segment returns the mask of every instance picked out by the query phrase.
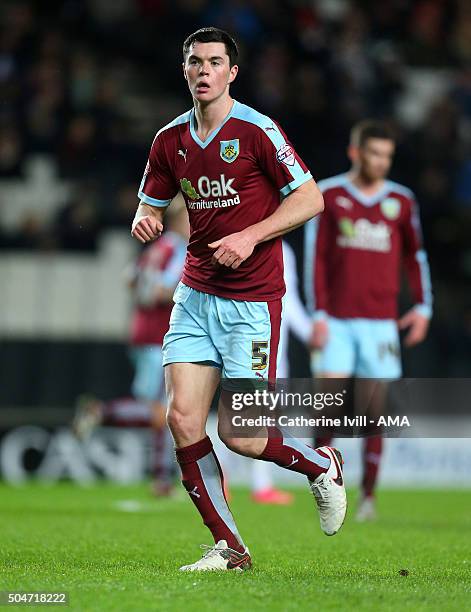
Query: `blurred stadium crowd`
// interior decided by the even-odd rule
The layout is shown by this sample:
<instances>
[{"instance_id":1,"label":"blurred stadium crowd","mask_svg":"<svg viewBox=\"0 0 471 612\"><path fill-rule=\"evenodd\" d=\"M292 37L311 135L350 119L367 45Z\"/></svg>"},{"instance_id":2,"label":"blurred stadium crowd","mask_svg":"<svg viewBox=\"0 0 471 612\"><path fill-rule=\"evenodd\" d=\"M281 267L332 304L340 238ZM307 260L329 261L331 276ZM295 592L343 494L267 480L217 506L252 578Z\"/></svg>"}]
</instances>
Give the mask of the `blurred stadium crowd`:
<instances>
[{"instance_id":1,"label":"blurred stadium crowd","mask_svg":"<svg viewBox=\"0 0 471 612\"><path fill-rule=\"evenodd\" d=\"M429 252L436 299L434 334L435 354L457 362L450 375L467 374L471 340L471 251L469 237L471 230L471 3L466 0L384 0L380 2L344 0L236 0L226 1L204 0L3 0L0 9L0 248L94 252L100 232L109 227L129 227L137 202L136 193L154 133L162 125L192 105L180 72L181 42L187 34L204 25L217 25L233 33L241 43L241 69L232 95L278 120L318 180L348 169L345 152L350 126L364 117L386 118L398 133L398 152L392 177L415 190L421 207L426 246Z\"/></svg>"}]
</instances>

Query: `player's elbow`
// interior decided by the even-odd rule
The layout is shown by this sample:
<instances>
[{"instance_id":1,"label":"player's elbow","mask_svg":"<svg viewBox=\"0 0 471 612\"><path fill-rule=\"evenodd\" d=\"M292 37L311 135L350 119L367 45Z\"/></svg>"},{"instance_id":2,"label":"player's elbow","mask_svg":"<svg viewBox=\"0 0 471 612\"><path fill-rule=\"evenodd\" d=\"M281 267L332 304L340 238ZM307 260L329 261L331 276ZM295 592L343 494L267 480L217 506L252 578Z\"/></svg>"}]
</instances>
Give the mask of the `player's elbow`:
<instances>
[{"instance_id":1,"label":"player's elbow","mask_svg":"<svg viewBox=\"0 0 471 612\"><path fill-rule=\"evenodd\" d=\"M318 193L316 194L315 205L315 211L314 215L317 215L323 212L325 207L324 200L322 193L318 190Z\"/></svg>"},{"instance_id":2,"label":"player's elbow","mask_svg":"<svg viewBox=\"0 0 471 612\"><path fill-rule=\"evenodd\" d=\"M323 196L313 179L311 179L299 187L297 191L303 204L302 208L304 217L303 222L305 222L319 214L324 210L324 203Z\"/></svg>"},{"instance_id":3,"label":"player's elbow","mask_svg":"<svg viewBox=\"0 0 471 612\"><path fill-rule=\"evenodd\" d=\"M310 202L310 214L311 212L310 218L311 218L323 212L324 208L324 201L323 196L321 192L318 188L317 185L313 184L309 200Z\"/></svg>"}]
</instances>

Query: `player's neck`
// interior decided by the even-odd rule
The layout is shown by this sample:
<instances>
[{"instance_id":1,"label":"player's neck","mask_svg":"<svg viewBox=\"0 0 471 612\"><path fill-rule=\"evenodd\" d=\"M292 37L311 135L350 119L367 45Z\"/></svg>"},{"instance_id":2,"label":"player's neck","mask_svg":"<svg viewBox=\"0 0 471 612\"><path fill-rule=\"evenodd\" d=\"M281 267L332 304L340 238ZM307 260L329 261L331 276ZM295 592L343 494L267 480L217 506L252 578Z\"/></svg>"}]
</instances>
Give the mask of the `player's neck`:
<instances>
[{"instance_id":1,"label":"player's neck","mask_svg":"<svg viewBox=\"0 0 471 612\"><path fill-rule=\"evenodd\" d=\"M235 101L229 96L224 96L224 98L217 99L208 104L202 104L194 99L195 114L197 126L195 126L198 137L203 141L207 138L210 133L219 127L230 112Z\"/></svg>"},{"instance_id":2,"label":"player's neck","mask_svg":"<svg viewBox=\"0 0 471 612\"><path fill-rule=\"evenodd\" d=\"M350 181L359 191L368 196L373 195L379 191L384 187L385 180L383 179L374 180L372 181L365 177L357 170L353 170L348 173L348 177Z\"/></svg>"}]
</instances>

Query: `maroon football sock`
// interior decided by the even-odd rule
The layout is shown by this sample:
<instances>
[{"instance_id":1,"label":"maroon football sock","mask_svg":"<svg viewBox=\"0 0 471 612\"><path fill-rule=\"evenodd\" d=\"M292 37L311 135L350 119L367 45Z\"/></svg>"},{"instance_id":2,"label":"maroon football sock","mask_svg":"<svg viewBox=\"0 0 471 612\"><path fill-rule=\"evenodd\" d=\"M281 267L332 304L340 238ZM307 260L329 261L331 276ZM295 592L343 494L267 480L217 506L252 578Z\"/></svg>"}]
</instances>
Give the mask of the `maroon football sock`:
<instances>
[{"instance_id":1,"label":"maroon football sock","mask_svg":"<svg viewBox=\"0 0 471 612\"><path fill-rule=\"evenodd\" d=\"M379 469L382 451L382 436L372 436L364 440L363 465L363 470L362 491L364 497L369 497L374 495L374 490L376 485Z\"/></svg>"},{"instance_id":2,"label":"maroon football sock","mask_svg":"<svg viewBox=\"0 0 471 612\"><path fill-rule=\"evenodd\" d=\"M149 402L140 401L133 398L122 397L103 403L102 410L102 424L106 426L123 427L147 428L151 426L151 412Z\"/></svg>"},{"instance_id":3,"label":"maroon football sock","mask_svg":"<svg viewBox=\"0 0 471 612\"><path fill-rule=\"evenodd\" d=\"M245 551L245 546L235 524L234 520L227 503L224 492L224 481L221 468L213 449L212 443L208 436L202 440L189 446L176 450L176 456L182 472L182 482L203 519L204 524L209 528L216 544L219 540L226 540L229 547L240 552Z\"/></svg>"},{"instance_id":4,"label":"maroon football sock","mask_svg":"<svg viewBox=\"0 0 471 612\"><path fill-rule=\"evenodd\" d=\"M263 452L259 458L267 461L271 461L282 467L305 475L311 480L313 480L322 473L327 471L330 465L330 458L321 451L316 450L297 439L284 435L277 427L269 427L267 444Z\"/></svg>"}]
</instances>

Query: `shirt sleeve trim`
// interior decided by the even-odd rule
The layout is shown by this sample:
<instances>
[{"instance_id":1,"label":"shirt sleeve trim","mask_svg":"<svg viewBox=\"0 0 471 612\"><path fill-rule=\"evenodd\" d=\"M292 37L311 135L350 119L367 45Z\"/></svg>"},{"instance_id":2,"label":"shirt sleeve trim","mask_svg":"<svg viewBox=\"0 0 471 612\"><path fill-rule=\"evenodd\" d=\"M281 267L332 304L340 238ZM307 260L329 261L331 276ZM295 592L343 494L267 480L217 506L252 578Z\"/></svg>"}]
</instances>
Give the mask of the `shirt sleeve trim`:
<instances>
[{"instance_id":1,"label":"shirt sleeve trim","mask_svg":"<svg viewBox=\"0 0 471 612\"><path fill-rule=\"evenodd\" d=\"M170 204L171 200L170 199L164 200L153 198L147 195L144 192L140 191L138 193L138 197L145 203L152 206L161 207L166 207Z\"/></svg>"},{"instance_id":2,"label":"shirt sleeve trim","mask_svg":"<svg viewBox=\"0 0 471 612\"><path fill-rule=\"evenodd\" d=\"M414 306L414 310L423 316L428 319L431 319L432 315L432 310L431 306L427 304L422 303Z\"/></svg>"},{"instance_id":3,"label":"shirt sleeve trim","mask_svg":"<svg viewBox=\"0 0 471 612\"><path fill-rule=\"evenodd\" d=\"M297 178L289 183L284 187L279 190L283 196L286 196L303 184L309 180L313 178L311 173L308 172Z\"/></svg>"}]
</instances>

